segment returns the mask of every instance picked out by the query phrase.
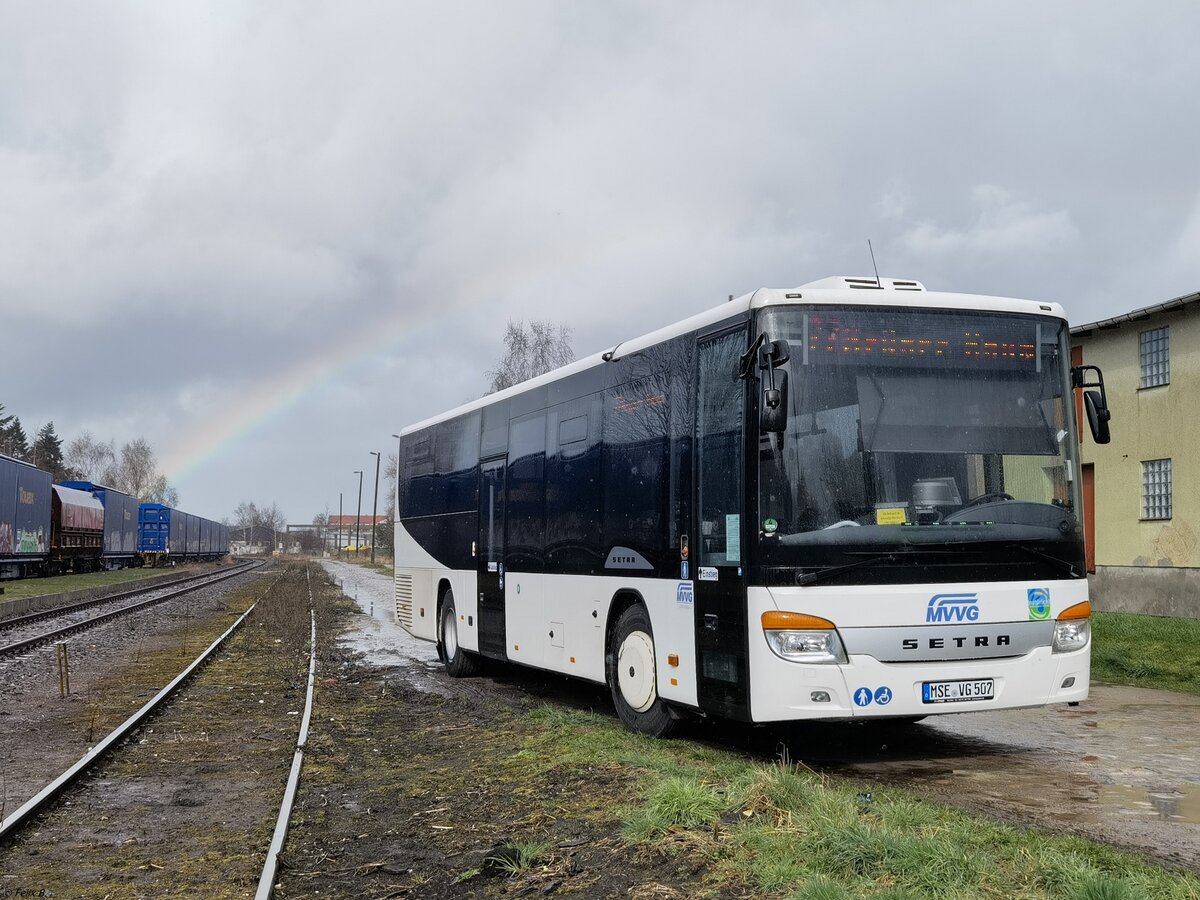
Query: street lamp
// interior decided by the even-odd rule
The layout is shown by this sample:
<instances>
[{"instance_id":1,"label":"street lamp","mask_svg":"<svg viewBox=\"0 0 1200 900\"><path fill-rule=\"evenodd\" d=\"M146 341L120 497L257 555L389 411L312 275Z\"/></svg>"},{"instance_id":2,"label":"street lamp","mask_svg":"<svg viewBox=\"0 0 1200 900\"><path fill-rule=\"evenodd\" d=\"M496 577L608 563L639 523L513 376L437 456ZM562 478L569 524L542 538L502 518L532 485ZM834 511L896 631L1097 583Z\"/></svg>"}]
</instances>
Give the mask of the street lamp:
<instances>
[{"instance_id":1,"label":"street lamp","mask_svg":"<svg viewBox=\"0 0 1200 900\"><path fill-rule=\"evenodd\" d=\"M371 554L370 561L373 566L375 563L375 529L377 516L378 494L378 485L380 466L380 453L376 451L369 451L370 455L375 455L377 464L376 466L374 496L373 515L371 530Z\"/></svg>"},{"instance_id":2,"label":"street lamp","mask_svg":"<svg viewBox=\"0 0 1200 900\"><path fill-rule=\"evenodd\" d=\"M338 545L337 553L338 559L341 559L343 547L342 530L344 524L343 505L343 493L339 491L339 511L337 535Z\"/></svg>"},{"instance_id":3,"label":"street lamp","mask_svg":"<svg viewBox=\"0 0 1200 900\"><path fill-rule=\"evenodd\" d=\"M360 538L361 512L361 502L363 470L354 470L354 473L359 475L358 504L356 515L355 544L355 559L357 560L359 554Z\"/></svg>"}]
</instances>

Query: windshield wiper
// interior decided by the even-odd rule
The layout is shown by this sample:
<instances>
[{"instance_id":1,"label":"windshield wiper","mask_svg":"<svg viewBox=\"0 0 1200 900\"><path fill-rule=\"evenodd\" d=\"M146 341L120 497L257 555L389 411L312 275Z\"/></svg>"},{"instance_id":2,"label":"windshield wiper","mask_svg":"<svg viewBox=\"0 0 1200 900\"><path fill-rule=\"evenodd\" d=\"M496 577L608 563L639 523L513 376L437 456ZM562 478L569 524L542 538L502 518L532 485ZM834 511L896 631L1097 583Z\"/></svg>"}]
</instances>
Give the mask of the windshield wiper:
<instances>
[{"instance_id":1,"label":"windshield wiper","mask_svg":"<svg viewBox=\"0 0 1200 900\"><path fill-rule=\"evenodd\" d=\"M1013 543L1005 546L1010 549L1016 549L1052 564L1061 570L1066 572L1073 577L1080 577L1073 564L1060 558L1034 549L1026 545Z\"/></svg>"},{"instance_id":2,"label":"windshield wiper","mask_svg":"<svg viewBox=\"0 0 1200 900\"><path fill-rule=\"evenodd\" d=\"M896 554L885 554L861 559L848 564L827 567L796 576L796 585L810 585L828 579L846 571L865 566L882 562L896 562Z\"/></svg>"}]
</instances>

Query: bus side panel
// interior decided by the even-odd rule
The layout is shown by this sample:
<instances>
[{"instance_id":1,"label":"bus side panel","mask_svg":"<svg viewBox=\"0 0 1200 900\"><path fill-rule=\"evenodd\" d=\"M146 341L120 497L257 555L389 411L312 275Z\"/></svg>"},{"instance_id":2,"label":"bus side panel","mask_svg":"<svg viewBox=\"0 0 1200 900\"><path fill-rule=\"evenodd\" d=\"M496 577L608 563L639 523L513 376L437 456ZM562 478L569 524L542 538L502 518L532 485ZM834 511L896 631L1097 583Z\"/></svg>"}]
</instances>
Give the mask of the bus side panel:
<instances>
[{"instance_id":1,"label":"bus side panel","mask_svg":"<svg viewBox=\"0 0 1200 900\"><path fill-rule=\"evenodd\" d=\"M478 646L477 631L466 619L476 622L476 574L472 568L463 568L464 559L456 559L454 569L430 553L431 536L443 537L445 532L453 531L447 519L467 517L439 517L432 519L397 523L395 531L397 621L415 636L436 641L438 588L444 578L449 581L454 594L456 611L465 618L459 624L459 640L464 648L475 651ZM465 562L470 563L470 541L469 537Z\"/></svg>"},{"instance_id":2,"label":"bus side panel","mask_svg":"<svg viewBox=\"0 0 1200 900\"><path fill-rule=\"evenodd\" d=\"M605 684L606 626L614 597L622 593L635 593L641 596L648 611L655 640L658 691L664 699L695 707L697 695L691 582L649 578L630 579L622 576L580 576L509 572L506 578L505 601L509 659L527 665L542 668Z\"/></svg>"}]
</instances>

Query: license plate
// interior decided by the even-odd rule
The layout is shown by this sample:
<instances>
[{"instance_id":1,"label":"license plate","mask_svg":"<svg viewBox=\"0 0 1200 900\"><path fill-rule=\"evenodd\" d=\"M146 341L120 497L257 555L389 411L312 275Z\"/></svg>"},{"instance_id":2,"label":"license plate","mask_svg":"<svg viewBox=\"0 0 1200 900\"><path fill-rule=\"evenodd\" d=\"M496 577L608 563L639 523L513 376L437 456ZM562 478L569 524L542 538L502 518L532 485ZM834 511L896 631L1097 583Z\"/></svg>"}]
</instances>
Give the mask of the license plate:
<instances>
[{"instance_id":1,"label":"license plate","mask_svg":"<svg viewBox=\"0 0 1200 900\"><path fill-rule=\"evenodd\" d=\"M994 679L978 679L976 680L966 680L923 683L923 702L927 704L939 703L989 700L994 698Z\"/></svg>"}]
</instances>

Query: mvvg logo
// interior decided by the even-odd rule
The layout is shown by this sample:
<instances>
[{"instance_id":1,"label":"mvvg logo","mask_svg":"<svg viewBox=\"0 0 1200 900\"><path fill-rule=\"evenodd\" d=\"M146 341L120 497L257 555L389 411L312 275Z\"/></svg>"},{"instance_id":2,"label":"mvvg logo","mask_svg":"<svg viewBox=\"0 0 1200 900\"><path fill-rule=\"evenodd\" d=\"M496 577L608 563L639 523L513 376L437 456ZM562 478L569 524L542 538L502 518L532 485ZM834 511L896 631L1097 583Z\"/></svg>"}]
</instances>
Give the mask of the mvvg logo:
<instances>
[{"instance_id":1,"label":"mvvg logo","mask_svg":"<svg viewBox=\"0 0 1200 900\"><path fill-rule=\"evenodd\" d=\"M927 612L927 623L978 621L980 614L977 593L963 593L961 594L942 594L934 595L929 602Z\"/></svg>"}]
</instances>

